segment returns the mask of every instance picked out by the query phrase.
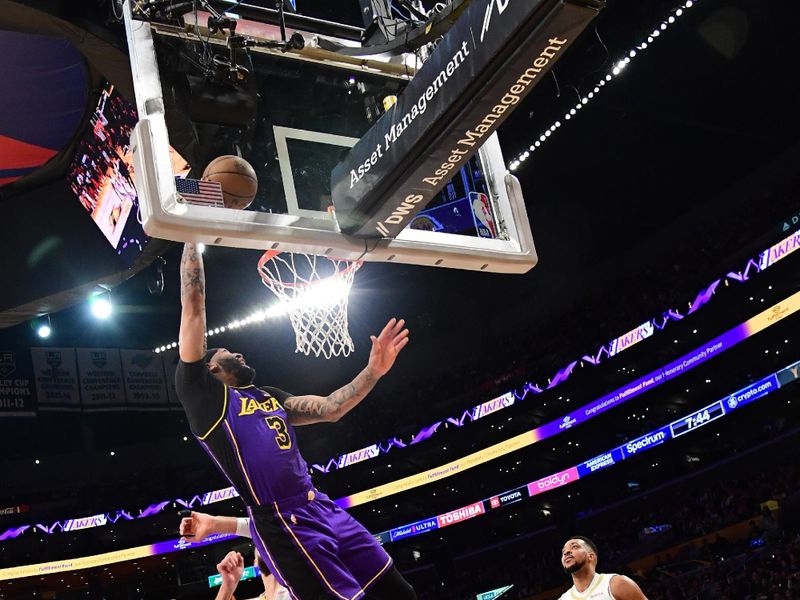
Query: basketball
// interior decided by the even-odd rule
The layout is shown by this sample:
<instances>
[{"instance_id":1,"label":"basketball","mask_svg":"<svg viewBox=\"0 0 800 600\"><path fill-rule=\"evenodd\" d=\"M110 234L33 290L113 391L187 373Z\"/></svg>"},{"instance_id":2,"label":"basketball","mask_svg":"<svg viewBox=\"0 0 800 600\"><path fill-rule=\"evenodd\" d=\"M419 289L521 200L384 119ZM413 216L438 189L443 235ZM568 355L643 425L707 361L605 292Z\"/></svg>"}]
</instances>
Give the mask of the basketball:
<instances>
[{"instance_id":1,"label":"basketball","mask_svg":"<svg viewBox=\"0 0 800 600\"><path fill-rule=\"evenodd\" d=\"M226 208L245 209L251 204L258 190L258 182L256 174L253 168L246 160L234 155L223 155L212 160L204 170L202 179L212 181L219 182L222 187L224 204Z\"/></svg>"}]
</instances>

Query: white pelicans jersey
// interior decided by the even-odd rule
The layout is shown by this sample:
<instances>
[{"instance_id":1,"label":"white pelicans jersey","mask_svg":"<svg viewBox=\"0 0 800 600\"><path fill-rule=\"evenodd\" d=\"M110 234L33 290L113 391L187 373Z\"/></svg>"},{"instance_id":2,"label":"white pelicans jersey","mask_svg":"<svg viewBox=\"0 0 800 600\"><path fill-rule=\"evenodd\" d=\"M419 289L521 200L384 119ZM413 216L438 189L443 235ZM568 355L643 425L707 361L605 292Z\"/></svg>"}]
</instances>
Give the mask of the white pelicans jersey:
<instances>
[{"instance_id":1,"label":"white pelicans jersey","mask_svg":"<svg viewBox=\"0 0 800 600\"><path fill-rule=\"evenodd\" d=\"M579 592L574 586L560 596L560 600L615 600L610 588L611 580L617 574L596 574L587 589L583 592Z\"/></svg>"}]
</instances>

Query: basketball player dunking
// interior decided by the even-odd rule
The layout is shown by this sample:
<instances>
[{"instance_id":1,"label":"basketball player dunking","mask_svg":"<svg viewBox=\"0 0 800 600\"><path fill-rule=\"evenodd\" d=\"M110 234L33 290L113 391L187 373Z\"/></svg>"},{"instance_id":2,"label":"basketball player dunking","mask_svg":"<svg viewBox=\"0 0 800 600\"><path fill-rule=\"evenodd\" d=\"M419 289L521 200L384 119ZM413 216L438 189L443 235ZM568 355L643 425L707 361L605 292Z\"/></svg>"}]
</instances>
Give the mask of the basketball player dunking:
<instances>
[{"instance_id":1,"label":"basketball player dunking","mask_svg":"<svg viewBox=\"0 0 800 600\"><path fill-rule=\"evenodd\" d=\"M255 372L240 355L224 349L206 350L205 283L202 257L193 244L185 245L180 269L182 314L179 341L180 360L176 373L176 388L193 434L247 504L252 538L258 551L272 573L295 600L356 600L362 597L391 600L415 600L415 592L395 568L390 557L365 528L312 485L306 463L299 452L293 426L337 420L357 405L393 365L396 357L409 340L403 321L390 320L378 337L372 336L372 347L367 367L349 384L327 396L294 396L273 387L254 387Z\"/></svg>"},{"instance_id":2,"label":"basketball player dunking","mask_svg":"<svg viewBox=\"0 0 800 600\"><path fill-rule=\"evenodd\" d=\"M563 547L561 560L564 571L572 576L573 587L560 596L560 600L647 600L639 586L628 577L615 574L600 574L596 572L598 553L596 545L589 539L581 536L575 536L567 541Z\"/></svg>"}]
</instances>

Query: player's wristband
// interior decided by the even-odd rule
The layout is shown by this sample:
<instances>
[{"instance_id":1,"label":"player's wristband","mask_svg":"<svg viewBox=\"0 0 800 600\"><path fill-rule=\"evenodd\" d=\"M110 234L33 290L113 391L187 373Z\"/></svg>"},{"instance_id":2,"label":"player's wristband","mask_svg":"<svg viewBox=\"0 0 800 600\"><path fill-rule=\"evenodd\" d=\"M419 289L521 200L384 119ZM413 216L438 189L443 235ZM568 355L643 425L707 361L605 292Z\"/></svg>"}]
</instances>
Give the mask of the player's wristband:
<instances>
[{"instance_id":1,"label":"player's wristband","mask_svg":"<svg viewBox=\"0 0 800 600\"><path fill-rule=\"evenodd\" d=\"M249 518L237 518L236 535L243 537L251 538L251 536L249 524L250 522Z\"/></svg>"}]
</instances>

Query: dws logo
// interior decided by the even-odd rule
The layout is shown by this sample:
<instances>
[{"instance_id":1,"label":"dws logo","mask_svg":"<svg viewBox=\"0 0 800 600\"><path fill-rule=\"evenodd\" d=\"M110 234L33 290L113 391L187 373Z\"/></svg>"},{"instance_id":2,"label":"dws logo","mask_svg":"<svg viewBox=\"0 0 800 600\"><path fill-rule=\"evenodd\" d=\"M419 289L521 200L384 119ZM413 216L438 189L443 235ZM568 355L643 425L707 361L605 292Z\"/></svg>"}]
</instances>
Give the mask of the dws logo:
<instances>
[{"instance_id":1,"label":"dws logo","mask_svg":"<svg viewBox=\"0 0 800 600\"><path fill-rule=\"evenodd\" d=\"M490 28L491 20L494 10L495 5L498 10L498 15L502 15L510 3L510 0L491 0L486 9L480 41L483 42L486 34Z\"/></svg>"}]
</instances>

